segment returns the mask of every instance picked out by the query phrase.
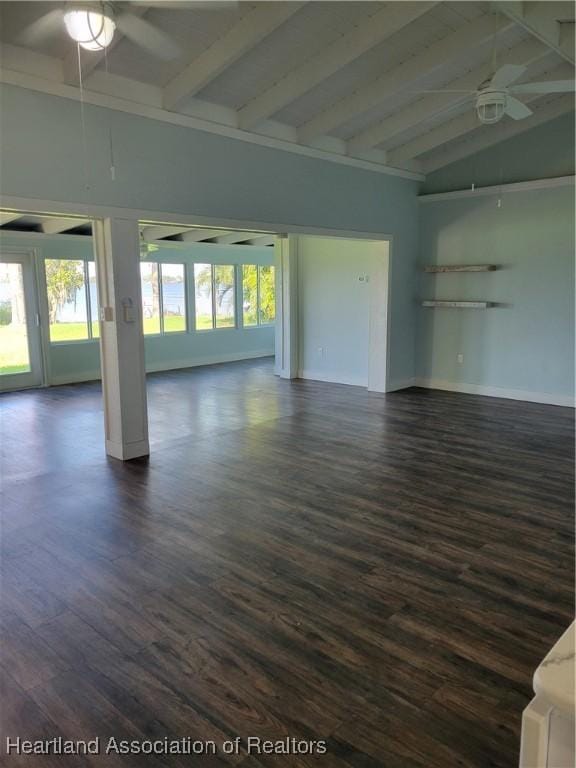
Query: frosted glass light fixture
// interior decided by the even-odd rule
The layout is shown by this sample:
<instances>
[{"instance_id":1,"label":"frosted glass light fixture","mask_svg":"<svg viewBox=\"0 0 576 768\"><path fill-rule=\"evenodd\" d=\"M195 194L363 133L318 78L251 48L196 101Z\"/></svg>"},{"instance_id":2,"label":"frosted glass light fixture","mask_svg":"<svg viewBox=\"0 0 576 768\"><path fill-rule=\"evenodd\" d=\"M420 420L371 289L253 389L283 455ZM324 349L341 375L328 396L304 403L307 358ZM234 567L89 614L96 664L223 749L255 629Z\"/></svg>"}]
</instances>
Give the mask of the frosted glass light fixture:
<instances>
[{"instance_id":1,"label":"frosted glass light fixture","mask_svg":"<svg viewBox=\"0 0 576 768\"><path fill-rule=\"evenodd\" d=\"M507 101L506 92L502 91L487 91L479 93L476 104L477 115L480 121L484 124L493 124L499 122L503 117L505 112Z\"/></svg>"},{"instance_id":2,"label":"frosted glass light fixture","mask_svg":"<svg viewBox=\"0 0 576 768\"><path fill-rule=\"evenodd\" d=\"M71 8L65 12L64 19L67 31L71 38L79 44L82 48L92 51L104 50L112 41L116 25L114 21L105 11L104 5L100 11L90 7L81 7Z\"/></svg>"}]
</instances>

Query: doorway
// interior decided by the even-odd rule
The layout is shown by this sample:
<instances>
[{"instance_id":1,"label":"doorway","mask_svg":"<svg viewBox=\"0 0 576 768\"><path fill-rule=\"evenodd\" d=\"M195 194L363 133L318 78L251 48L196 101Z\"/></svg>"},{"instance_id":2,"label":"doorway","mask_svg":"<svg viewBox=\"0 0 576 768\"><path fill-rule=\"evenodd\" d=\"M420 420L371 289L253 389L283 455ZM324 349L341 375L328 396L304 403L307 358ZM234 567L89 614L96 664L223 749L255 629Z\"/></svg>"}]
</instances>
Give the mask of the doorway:
<instances>
[{"instance_id":1,"label":"doorway","mask_svg":"<svg viewBox=\"0 0 576 768\"><path fill-rule=\"evenodd\" d=\"M43 380L42 352L34 259L32 253L2 252L0 256L0 391L19 389L40 386Z\"/></svg>"},{"instance_id":2,"label":"doorway","mask_svg":"<svg viewBox=\"0 0 576 768\"><path fill-rule=\"evenodd\" d=\"M374 391L386 391L387 364L389 243L385 241L316 236L298 236L298 298L300 338L298 377L323 381L361 386Z\"/></svg>"}]
</instances>

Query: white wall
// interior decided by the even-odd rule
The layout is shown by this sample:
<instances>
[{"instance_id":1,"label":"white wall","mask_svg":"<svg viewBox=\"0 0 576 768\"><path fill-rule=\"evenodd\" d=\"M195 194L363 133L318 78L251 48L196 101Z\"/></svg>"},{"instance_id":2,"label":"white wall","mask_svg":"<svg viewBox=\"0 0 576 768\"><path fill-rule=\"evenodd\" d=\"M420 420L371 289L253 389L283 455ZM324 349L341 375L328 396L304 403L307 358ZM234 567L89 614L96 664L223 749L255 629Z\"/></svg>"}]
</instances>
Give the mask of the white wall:
<instances>
[{"instance_id":1,"label":"white wall","mask_svg":"<svg viewBox=\"0 0 576 768\"><path fill-rule=\"evenodd\" d=\"M299 301L299 376L305 378L367 387L369 382L369 369L371 297L375 280L382 271L382 262L387 259L387 244L356 240L315 237L300 237L298 251ZM386 294L379 298L386 304ZM387 350L380 349L384 358Z\"/></svg>"},{"instance_id":2,"label":"white wall","mask_svg":"<svg viewBox=\"0 0 576 768\"><path fill-rule=\"evenodd\" d=\"M80 128L79 102L4 84L0 88L0 165L2 169L1 194L30 199L26 206L34 211L34 199L61 201L63 213L70 203L204 216L212 219L269 222L273 231L296 231L293 227L312 227L394 236L394 250L391 280L390 378L399 384L415 376L415 313L414 290L418 241L418 182L286 152L89 104L85 108L89 157L89 189L85 189ZM114 136L116 177L113 182L109 170L109 132Z\"/></svg>"},{"instance_id":3,"label":"white wall","mask_svg":"<svg viewBox=\"0 0 576 768\"><path fill-rule=\"evenodd\" d=\"M433 275L421 275L421 298L489 300L497 305L486 310L446 309L420 309L418 348L419 383L437 388L567 405L574 404L574 187L564 187L501 194L502 206L498 207L498 195L433 201L422 205L421 260L423 264L496 264L499 268L494 272Z\"/></svg>"}]
</instances>

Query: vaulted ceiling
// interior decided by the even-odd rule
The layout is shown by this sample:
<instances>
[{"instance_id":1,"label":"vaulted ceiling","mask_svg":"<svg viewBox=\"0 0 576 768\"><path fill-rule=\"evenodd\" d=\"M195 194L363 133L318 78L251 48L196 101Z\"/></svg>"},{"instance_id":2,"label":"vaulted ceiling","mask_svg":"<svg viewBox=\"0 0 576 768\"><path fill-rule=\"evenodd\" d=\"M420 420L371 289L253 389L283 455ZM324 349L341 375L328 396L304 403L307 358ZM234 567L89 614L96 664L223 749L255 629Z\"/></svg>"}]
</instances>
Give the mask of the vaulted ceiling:
<instances>
[{"instance_id":1,"label":"vaulted ceiling","mask_svg":"<svg viewBox=\"0 0 576 768\"><path fill-rule=\"evenodd\" d=\"M457 91L474 89L504 63L521 64L528 67L520 82L574 77L574 4L569 2L258 2L183 4L162 8L124 2L113 4L116 12L131 9L171 37L181 52L172 61L159 60L117 31L107 53L82 51L79 71L76 48L61 24L32 43L23 44L22 31L45 13L64 4L40 2L0 2L1 81L69 96L79 86L80 70L85 97L97 94L116 107L170 121L193 119L196 126L258 141L275 140L282 148L318 152L336 159L426 173L574 109L574 94L523 95L535 114L524 120L514 121L507 117L494 126L479 124L471 98Z\"/></svg>"}]
</instances>

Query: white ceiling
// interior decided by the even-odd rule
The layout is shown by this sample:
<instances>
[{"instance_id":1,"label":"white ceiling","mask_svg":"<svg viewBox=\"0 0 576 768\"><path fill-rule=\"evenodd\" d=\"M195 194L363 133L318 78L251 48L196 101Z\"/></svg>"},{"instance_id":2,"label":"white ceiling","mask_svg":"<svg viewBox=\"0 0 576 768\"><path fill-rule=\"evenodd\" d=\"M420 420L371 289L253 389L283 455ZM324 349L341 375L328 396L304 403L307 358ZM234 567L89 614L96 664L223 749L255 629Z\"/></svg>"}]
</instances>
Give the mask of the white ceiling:
<instances>
[{"instance_id":1,"label":"white ceiling","mask_svg":"<svg viewBox=\"0 0 576 768\"><path fill-rule=\"evenodd\" d=\"M575 108L573 94L538 97L529 101L535 115L518 123L507 118L495 126L480 126L471 103L454 94L424 93L428 90L457 87L465 80L472 89L491 74L494 62L529 64L523 81L574 77L574 5L569 2L312 2L241 2L221 8L137 8L128 2L114 3L117 12L134 9L178 43L182 56L168 62L157 59L118 32L106 55L82 51L83 86L87 94L96 93L125 101L127 110L134 103L152 107L170 119L176 113L206 120L206 128L222 125L260 137L272 137L300 148L314 148L335 156L424 173ZM28 25L64 3L46 2L0 2L0 38L2 45L0 80L42 89L42 83L50 80L51 86L78 86L76 49L60 24L33 45L23 46L21 35Z\"/></svg>"}]
</instances>

